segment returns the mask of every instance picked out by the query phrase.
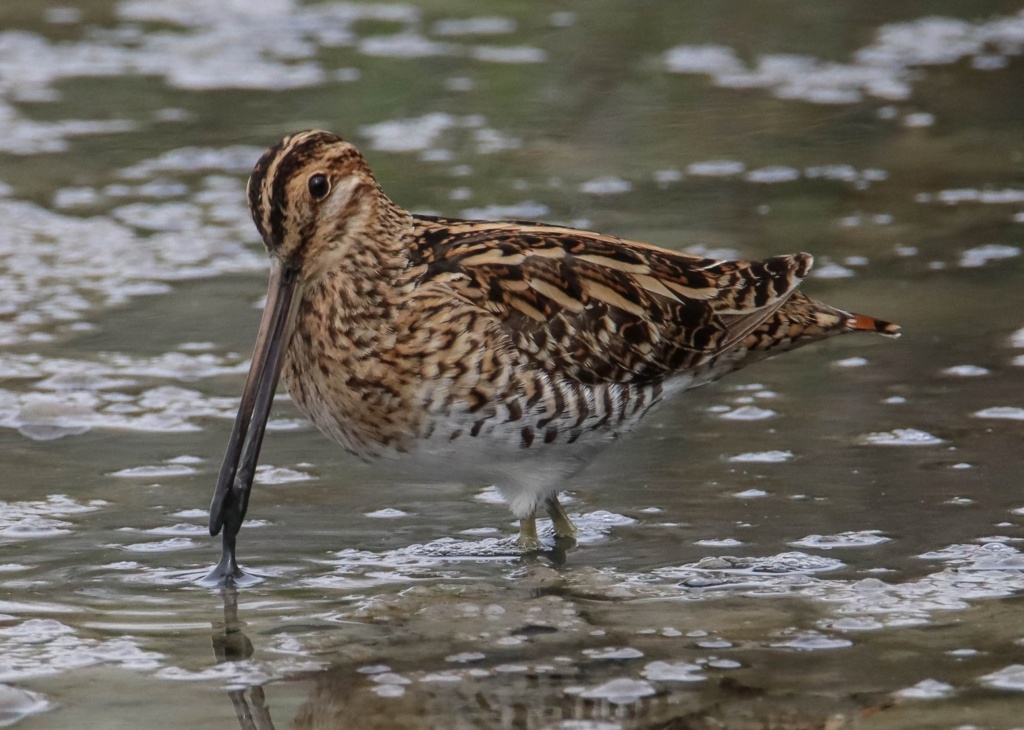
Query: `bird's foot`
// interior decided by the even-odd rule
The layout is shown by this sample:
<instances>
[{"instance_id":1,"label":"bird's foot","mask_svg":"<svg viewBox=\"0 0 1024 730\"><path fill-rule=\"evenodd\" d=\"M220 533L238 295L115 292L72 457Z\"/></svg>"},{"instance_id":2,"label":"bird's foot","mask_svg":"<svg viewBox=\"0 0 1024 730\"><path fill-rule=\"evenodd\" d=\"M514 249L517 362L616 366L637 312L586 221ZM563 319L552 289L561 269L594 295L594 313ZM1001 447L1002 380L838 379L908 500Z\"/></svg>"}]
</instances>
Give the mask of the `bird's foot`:
<instances>
[{"instance_id":1,"label":"bird's foot","mask_svg":"<svg viewBox=\"0 0 1024 730\"><path fill-rule=\"evenodd\" d=\"M235 586L242 587L261 582L262 578L243 571L237 563L235 551L235 539L238 532L233 532L227 524L224 529L222 540L222 553L217 565L213 567L209 573L198 581L200 585L211 587Z\"/></svg>"},{"instance_id":2,"label":"bird's foot","mask_svg":"<svg viewBox=\"0 0 1024 730\"><path fill-rule=\"evenodd\" d=\"M524 552L530 552L539 551L544 549L543 543L540 540L537 533L535 515L530 515L532 516L520 519L520 533L516 543L518 548Z\"/></svg>"},{"instance_id":3,"label":"bird's foot","mask_svg":"<svg viewBox=\"0 0 1024 730\"><path fill-rule=\"evenodd\" d=\"M520 535L516 541L516 545L518 549L524 552L532 552L543 551L545 547L541 540L537 536L527 537Z\"/></svg>"},{"instance_id":4,"label":"bird's foot","mask_svg":"<svg viewBox=\"0 0 1024 730\"><path fill-rule=\"evenodd\" d=\"M558 541L567 543L568 548L574 546L577 541L577 528L571 520L560 503L556 494L549 497L545 500L545 508L552 521L553 528L555 536Z\"/></svg>"},{"instance_id":5,"label":"bird's foot","mask_svg":"<svg viewBox=\"0 0 1024 730\"><path fill-rule=\"evenodd\" d=\"M564 553L576 547L578 544L575 534L571 535L560 535L556 533L553 548Z\"/></svg>"}]
</instances>

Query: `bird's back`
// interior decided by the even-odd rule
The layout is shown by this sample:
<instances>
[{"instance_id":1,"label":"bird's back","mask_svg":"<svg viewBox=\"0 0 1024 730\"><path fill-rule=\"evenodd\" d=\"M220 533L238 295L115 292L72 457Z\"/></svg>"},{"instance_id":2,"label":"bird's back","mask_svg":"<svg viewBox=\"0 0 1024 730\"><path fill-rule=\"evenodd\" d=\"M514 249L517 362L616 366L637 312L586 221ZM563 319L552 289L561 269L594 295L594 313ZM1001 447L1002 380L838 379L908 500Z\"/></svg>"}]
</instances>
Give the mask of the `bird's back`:
<instances>
[{"instance_id":1,"label":"bird's back","mask_svg":"<svg viewBox=\"0 0 1024 730\"><path fill-rule=\"evenodd\" d=\"M465 221L416 216L410 256L417 282L444 281L454 296L489 314L529 362L549 373L587 384L613 383L644 384L662 382L676 375L696 372L726 355L743 364L745 352L781 351L846 331L867 330L893 335L899 332L895 325L839 310L804 296L796 290L814 262L809 254L782 255L759 261L724 261L699 257L600 234L535 223Z\"/></svg>"}]
</instances>

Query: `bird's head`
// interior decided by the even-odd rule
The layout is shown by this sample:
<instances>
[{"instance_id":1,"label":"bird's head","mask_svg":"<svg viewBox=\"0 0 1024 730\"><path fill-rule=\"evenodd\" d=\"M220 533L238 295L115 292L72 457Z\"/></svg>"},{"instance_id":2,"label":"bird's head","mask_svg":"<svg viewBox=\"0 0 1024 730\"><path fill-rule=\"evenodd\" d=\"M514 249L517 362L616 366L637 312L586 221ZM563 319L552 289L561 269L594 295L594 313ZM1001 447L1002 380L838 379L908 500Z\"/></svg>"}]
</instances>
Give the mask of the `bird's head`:
<instances>
[{"instance_id":1,"label":"bird's head","mask_svg":"<svg viewBox=\"0 0 1024 730\"><path fill-rule=\"evenodd\" d=\"M313 130L290 135L264 153L257 163L248 181L247 194L251 215L269 253L284 269L292 269L300 280L311 281L331 269L333 264L347 255L354 242L371 227L384 196L363 156L352 144L328 132Z\"/></svg>"}]
</instances>

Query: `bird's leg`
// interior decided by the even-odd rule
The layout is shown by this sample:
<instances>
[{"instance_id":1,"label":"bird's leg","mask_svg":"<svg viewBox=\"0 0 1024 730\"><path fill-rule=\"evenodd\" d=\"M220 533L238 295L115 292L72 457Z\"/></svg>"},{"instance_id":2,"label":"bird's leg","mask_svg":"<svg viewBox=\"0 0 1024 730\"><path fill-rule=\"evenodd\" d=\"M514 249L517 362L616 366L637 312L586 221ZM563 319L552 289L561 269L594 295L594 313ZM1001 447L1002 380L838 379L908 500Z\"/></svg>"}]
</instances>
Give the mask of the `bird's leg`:
<instances>
[{"instance_id":1,"label":"bird's leg","mask_svg":"<svg viewBox=\"0 0 1024 730\"><path fill-rule=\"evenodd\" d=\"M545 499L544 505L547 512L552 520L554 532L556 538L568 540L575 542L577 530L569 517L564 510L558 499L557 493L555 493Z\"/></svg>"},{"instance_id":2,"label":"bird's leg","mask_svg":"<svg viewBox=\"0 0 1024 730\"><path fill-rule=\"evenodd\" d=\"M238 566L235 554L236 539L240 523L225 523L222 538L222 550L219 562L207 575L202 581L203 584L222 586L234 585L240 583L245 574Z\"/></svg>"},{"instance_id":3,"label":"bird's leg","mask_svg":"<svg viewBox=\"0 0 1024 730\"><path fill-rule=\"evenodd\" d=\"M537 533L536 524L536 514L532 513L527 517L520 518L520 534L517 541L519 548L528 551L540 550L542 546Z\"/></svg>"}]
</instances>

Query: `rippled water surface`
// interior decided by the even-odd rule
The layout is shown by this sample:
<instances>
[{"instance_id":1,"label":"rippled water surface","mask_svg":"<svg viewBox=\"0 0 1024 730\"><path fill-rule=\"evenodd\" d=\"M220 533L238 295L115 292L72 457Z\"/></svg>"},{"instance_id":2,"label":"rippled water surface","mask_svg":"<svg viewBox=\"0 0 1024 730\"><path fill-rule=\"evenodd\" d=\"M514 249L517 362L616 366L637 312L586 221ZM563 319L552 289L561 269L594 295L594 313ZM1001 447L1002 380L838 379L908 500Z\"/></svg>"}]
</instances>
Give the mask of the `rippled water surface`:
<instances>
[{"instance_id":1,"label":"rippled water surface","mask_svg":"<svg viewBox=\"0 0 1024 730\"><path fill-rule=\"evenodd\" d=\"M1024 6L997 0L929 2L480 2L435 0L414 4L238 0L7 0L0 16L0 726L219 728L520 728L558 730L669 728L1024 728L1024 388L1024 128ZM196 584L220 550L206 532L206 510L254 340L267 263L244 204L245 177L261 150L291 130L330 128L360 145L390 196L413 211L568 223L710 255L754 257L806 249L817 257L806 291L832 303L900 322L902 340L850 336L769 361L666 405L631 439L566 487L565 504L582 530L578 548L523 557L512 546L516 527L494 488L427 475L417 484L355 461L317 433L279 396L239 554L263 582L226 594Z\"/></svg>"}]
</instances>

